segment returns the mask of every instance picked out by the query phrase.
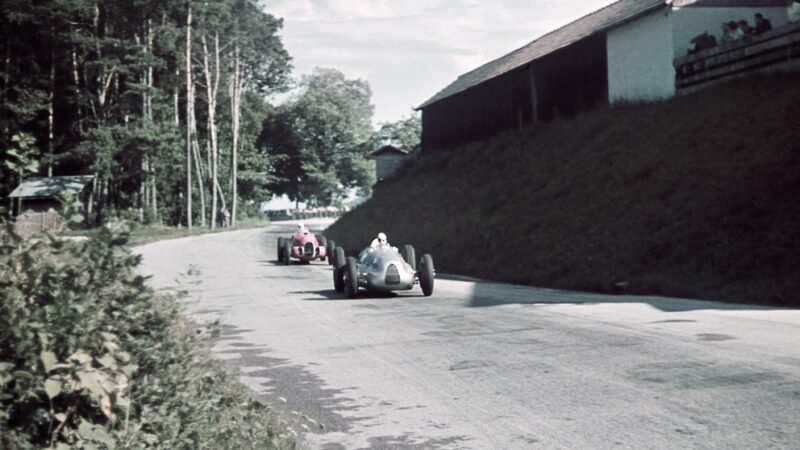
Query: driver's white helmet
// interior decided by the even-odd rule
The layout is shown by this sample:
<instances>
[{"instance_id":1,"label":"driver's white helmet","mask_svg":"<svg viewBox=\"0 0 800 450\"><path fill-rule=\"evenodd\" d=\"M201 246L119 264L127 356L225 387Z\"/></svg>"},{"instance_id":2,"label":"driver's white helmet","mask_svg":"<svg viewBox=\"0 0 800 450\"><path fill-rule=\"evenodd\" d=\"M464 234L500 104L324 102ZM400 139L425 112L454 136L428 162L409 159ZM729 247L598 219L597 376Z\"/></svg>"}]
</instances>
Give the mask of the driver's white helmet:
<instances>
[{"instance_id":1,"label":"driver's white helmet","mask_svg":"<svg viewBox=\"0 0 800 450\"><path fill-rule=\"evenodd\" d=\"M382 233L379 233L377 237L379 245L386 245L387 243L387 237L385 233L381 232Z\"/></svg>"}]
</instances>

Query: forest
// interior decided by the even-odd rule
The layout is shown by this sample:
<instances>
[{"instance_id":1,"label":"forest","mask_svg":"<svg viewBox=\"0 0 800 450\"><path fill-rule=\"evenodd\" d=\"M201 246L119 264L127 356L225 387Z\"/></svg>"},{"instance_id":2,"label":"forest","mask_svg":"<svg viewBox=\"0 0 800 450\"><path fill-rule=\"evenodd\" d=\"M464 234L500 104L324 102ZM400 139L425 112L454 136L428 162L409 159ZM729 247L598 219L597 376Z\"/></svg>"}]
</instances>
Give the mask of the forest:
<instances>
[{"instance_id":1,"label":"forest","mask_svg":"<svg viewBox=\"0 0 800 450\"><path fill-rule=\"evenodd\" d=\"M92 196L86 207L88 222L94 225L116 218L175 226L219 226L223 208L231 213L233 225L238 218L257 215L261 204L276 194L287 194L291 199L321 206L334 205L355 188L367 195L374 180L374 165L367 155L383 142L411 148L419 141L419 119L412 114L396 122L373 126L370 85L366 80L351 79L335 68L318 68L293 80L292 59L280 36L284 19L272 16L264 6L250 0L41 0L5 0L0 6L0 197L5 198L23 178L67 175L93 175Z\"/></svg>"}]
</instances>

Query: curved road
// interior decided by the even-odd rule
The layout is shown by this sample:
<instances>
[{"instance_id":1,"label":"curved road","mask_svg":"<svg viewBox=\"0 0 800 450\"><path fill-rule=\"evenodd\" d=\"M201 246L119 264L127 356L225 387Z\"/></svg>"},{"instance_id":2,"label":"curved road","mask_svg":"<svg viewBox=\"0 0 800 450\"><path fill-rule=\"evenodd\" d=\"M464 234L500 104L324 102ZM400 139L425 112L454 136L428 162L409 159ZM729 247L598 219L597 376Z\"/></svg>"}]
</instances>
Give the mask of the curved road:
<instances>
[{"instance_id":1,"label":"curved road","mask_svg":"<svg viewBox=\"0 0 800 450\"><path fill-rule=\"evenodd\" d=\"M434 296L423 298L419 290L391 297L346 299L333 291L330 266L321 264L281 266L276 261L276 239L295 226L287 223L264 228L158 242L137 248L144 256L143 273L153 274L152 285L159 289L175 289L179 284L190 291L187 309L196 321L221 320L225 331L213 348L213 354L234 368L262 401L278 411L311 449L389 448L418 449L613 448L798 448L800 435L800 311L665 298L593 295L456 279L437 279ZM200 271L199 277L180 277L192 267Z\"/></svg>"}]
</instances>

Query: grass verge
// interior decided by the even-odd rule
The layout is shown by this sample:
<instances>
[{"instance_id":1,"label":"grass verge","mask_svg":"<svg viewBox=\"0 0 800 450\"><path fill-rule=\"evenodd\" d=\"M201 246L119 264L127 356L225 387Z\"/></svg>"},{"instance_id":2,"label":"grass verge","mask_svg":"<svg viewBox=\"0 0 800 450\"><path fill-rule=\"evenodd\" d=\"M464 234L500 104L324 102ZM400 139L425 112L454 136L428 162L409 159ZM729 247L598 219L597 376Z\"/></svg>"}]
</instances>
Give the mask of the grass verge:
<instances>
[{"instance_id":1,"label":"grass verge","mask_svg":"<svg viewBox=\"0 0 800 450\"><path fill-rule=\"evenodd\" d=\"M133 227L130 233L130 244L134 246L141 245L161 240L172 239L198 235L264 227L270 224L269 219L253 218L247 218L237 221L236 226L224 228L219 227L212 230L207 227L197 226L190 230L184 227L174 227L159 225L137 225ZM100 229L98 228L84 230L68 230L61 233L63 236L74 237L89 237L96 236Z\"/></svg>"},{"instance_id":2,"label":"grass verge","mask_svg":"<svg viewBox=\"0 0 800 450\"><path fill-rule=\"evenodd\" d=\"M453 150L431 152L397 178L378 184L371 200L350 212L329 228L325 234L353 253L383 230L394 244L412 243L419 253L432 252L438 271L547 287L592 291L665 295L763 304L800 306L800 201L800 74L738 81L660 103L619 106L529 129L510 132L488 141L470 144Z\"/></svg>"}]
</instances>

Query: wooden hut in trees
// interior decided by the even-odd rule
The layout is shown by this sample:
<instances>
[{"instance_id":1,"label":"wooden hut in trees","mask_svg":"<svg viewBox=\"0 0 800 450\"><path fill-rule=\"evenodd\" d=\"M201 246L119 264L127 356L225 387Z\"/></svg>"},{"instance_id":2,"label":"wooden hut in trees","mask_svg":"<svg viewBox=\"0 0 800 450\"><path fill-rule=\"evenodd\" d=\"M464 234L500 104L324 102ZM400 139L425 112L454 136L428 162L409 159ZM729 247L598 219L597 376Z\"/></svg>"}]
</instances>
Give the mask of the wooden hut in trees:
<instances>
[{"instance_id":1,"label":"wooden hut in trees","mask_svg":"<svg viewBox=\"0 0 800 450\"><path fill-rule=\"evenodd\" d=\"M369 155L375 159L376 169L376 179L379 181L392 177L404 164L406 164L411 156L411 152L391 145L386 145L373 152Z\"/></svg>"}]
</instances>

